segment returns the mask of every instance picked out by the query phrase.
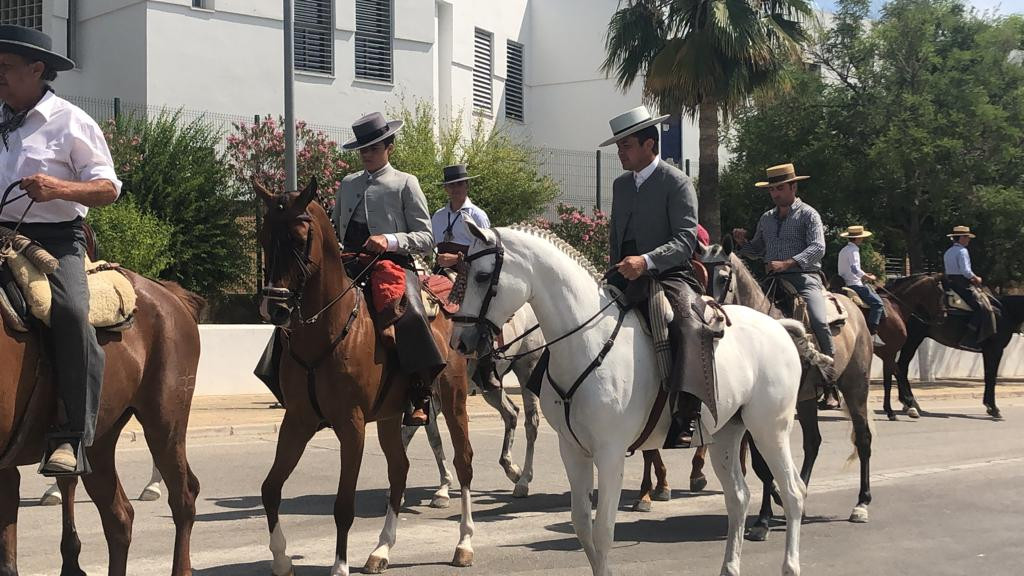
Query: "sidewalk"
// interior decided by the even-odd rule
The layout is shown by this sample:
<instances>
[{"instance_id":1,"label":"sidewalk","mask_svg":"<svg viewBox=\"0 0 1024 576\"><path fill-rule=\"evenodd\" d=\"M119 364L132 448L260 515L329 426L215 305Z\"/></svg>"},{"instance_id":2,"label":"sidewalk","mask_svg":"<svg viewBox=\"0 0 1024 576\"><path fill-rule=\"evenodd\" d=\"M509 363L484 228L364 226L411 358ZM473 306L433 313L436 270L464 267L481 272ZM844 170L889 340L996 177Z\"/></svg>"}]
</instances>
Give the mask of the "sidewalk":
<instances>
[{"instance_id":1,"label":"sidewalk","mask_svg":"<svg viewBox=\"0 0 1024 576\"><path fill-rule=\"evenodd\" d=\"M191 439L242 436L276 435L283 413L282 409L273 407L276 401L270 393L255 395L213 396L194 397L187 436ZM983 394L983 383L979 381L959 380L936 382L912 382L915 396L922 401L965 399L981 399ZM471 422L499 418L498 412L485 403L480 394L468 397L468 410ZM1024 381L1011 379L1001 382L997 387L997 398L1024 397ZM141 426L133 418L122 432L122 441L143 441ZM883 397L881 382L872 381L870 401L873 405L881 405ZM508 389L514 402L521 408L522 404L517 386ZM894 383L891 401L898 402Z\"/></svg>"}]
</instances>

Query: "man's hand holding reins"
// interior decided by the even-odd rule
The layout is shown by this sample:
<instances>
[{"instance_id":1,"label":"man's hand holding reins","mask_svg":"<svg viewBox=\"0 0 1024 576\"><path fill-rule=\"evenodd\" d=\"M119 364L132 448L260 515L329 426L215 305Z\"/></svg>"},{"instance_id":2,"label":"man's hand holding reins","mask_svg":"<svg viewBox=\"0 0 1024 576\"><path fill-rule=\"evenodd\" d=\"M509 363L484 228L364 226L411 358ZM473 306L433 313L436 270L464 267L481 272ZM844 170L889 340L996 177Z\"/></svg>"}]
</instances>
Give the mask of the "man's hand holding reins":
<instances>
[{"instance_id":1,"label":"man's hand holding reins","mask_svg":"<svg viewBox=\"0 0 1024 576\"><path fill-rule=\"evenodd\" d=\"M641 256L628 256L616 265L617 269L627 280L635 280L647 272L647 266L645 258Z\"/></svg>"}]
</instances>

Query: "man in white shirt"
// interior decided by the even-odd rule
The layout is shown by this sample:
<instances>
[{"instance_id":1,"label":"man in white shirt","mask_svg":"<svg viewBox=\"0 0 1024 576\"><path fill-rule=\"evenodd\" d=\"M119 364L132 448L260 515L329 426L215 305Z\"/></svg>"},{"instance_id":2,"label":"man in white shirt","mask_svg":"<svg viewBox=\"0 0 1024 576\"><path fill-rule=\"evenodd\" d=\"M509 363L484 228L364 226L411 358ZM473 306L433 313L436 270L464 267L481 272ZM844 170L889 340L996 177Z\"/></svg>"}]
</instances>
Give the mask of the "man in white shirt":
<instances>
[{"instance_id":1,"label":"man in white shirt","mask_svg":"<svg viewBox=\"0 0 1024 576\"><path fill-rule=\"evenodd\" d=\"M465 254L473 243L473 239L465 223L469 219L480 228L490 228L491 224L485 211L472 203L468 196L471 180L478 176L469 176L466 164L457 164L443 168L443 184L450 201L442 208L434 213L431 220L433 236L438 252L437 263L440 268L451 268L457 264L461 254Z\"/></svg>"},{"instance_id":2,"label":"man in white shirt","mask_svg":"<svg viewBox=\"0 0 1024 576\"><path fill-rule=\"evenodd\" d=\"M947 235L953 243L944 255L944 268L946 284L964 300L974 311L968 325L969 329L961 343L974 348L995 332L996 328L993 315L980 302L981 296L978 291L983 279L973 272L969 253L967 247L972 239L976 237L967 226L955 226L952 233Z\"/></svg>"},{"instance_id":3,"label":"man in white shirt","mask_svg":"<svg viewBox=\"0 0 1024 576\"><path fill-rule=\"evenodd\" d=\"M852 289L870 308L867 318L868 328L874 339L875 346L884 344L877 334L878 327L885 314L883 302L871 286L864 283L864 279L873 282L877 279L873 274L865 272L861 267L860 252L860 245L873 234L862 226L854 225L847 228L840 236L849 240L848 244L840 251L838 259L838 272L845 282L846 286Z\"/></svg>"},{"instance_id":4,"label":"man in white shirt","mask_svg":"<svg viewBox=\"0 0 1024 576\"><path fill-rule=\"evenodd\" d=\"M44 472L74 473L78 467L77 449L92 445L104 368L104 353L89 322L89 294L84 265L86 244L82 221L90 208L113 203L122 188L101 129L86 113L55 95L49 85L58 72L72 69L75 63L51 51L50 37L30 28L0 25L0 98L3 102L0 119L0 183L4 188L21 181L0 211L0 226L14 229L34 240L59 260L59 268L49 278L52 290L51 331L53 359L59 396L64 405L67 421L60 424L63 432L78 437L74 442L63 442L45 459Z\"/></svg>"}]
</instances>

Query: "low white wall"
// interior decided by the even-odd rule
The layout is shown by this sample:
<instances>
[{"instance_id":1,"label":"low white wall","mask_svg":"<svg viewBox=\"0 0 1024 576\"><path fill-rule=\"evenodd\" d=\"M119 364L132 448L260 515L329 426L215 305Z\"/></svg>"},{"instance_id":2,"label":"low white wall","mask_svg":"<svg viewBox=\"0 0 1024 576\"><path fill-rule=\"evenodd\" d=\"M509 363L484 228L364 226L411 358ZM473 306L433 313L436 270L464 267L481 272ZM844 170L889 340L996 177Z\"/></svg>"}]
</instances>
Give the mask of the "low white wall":
<instances>
[{"instance_id":1,"label":"low white wall","mask_svg":"<svg viewBox=\"0 0 1024 576\"><path fill-rule=\"evenodd\" d=\"M269 325L219 325L205 324L200 326L200 332L202 352L200 358L195 395L239 395L268 393L268 388L253 375L253 371L267 344L273 331L273 327Z\"/></svg>"},{"instance_id":2,"label":"low white wall","mask_svg":"<svg viewBox=\"0 0 1024 576\"><path fill-rule=\"evenodd\" d=\"M253 374L253 369L264 350L272 333L272 327L268 325L200 325L202 350L197 379L196 395L238 395L267 393L267 388ZM910 379L921 379L921 365L931 366L931 374L925 374L927 379L983 378L982 354L962 352L938 344L927 339L919 351L916 360L910 364ZM999 373L1000 377L1008 378L1013 377L1024 378L1024 338L1016 334L1005 351ZM875 356L872 368L872 378L882 378L882 367L880 359Z\"/></svg>"},{"instance_id":3,"label":"low white wall","mask_svg":"<svg viewBox=\"0 0 1024 576\"><path fill-rule=\"evenodd\" d=\"M923 343L909 369L909 377L913 380L917 379L932 380L968 378L984 378L983 354L960 351L950 348L928 339ZM1002 378L1024 378L1024 338L1019 334L1015 334L1004 352L998 375ZM872 378L882 378L882 360L875 356L872 367Z\"/></svg>"}]
</instances>

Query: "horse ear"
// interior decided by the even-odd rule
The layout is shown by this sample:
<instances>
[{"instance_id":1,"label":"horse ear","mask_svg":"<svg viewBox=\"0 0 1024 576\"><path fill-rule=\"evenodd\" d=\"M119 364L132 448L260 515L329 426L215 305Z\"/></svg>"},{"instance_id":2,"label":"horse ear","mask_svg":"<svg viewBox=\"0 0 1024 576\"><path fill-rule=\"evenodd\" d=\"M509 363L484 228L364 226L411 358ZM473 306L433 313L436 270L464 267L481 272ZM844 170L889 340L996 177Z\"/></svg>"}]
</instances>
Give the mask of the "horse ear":
<instances>
[{"instance_id":1,"label":"horse ear","mask_svg":"<svg viewBox=\"0 0 1024 576\"><path fill-rule=\"evenodd\" d=\"M734 241L731 235L727 234L723 236L721 243L724 252L727 256L731 255L734 250Z\"/></svg>"},{"instance_id":2,"label":"horse ear","mask_svg":"<svg viewBox=\"0 0 1024 576\"><path fill-rule=\"evenodd\" d=\"M258 198L262 199L265 203L270 204L275 200L275 195L265 187L254 177L251 182Z\"/></svg>"},{"instance_id":3,"label":"horse ear","mask_svg":"<svg viewBox=\"0 0 1024 576\"><path fill-rule=\"evenodd\" d=\"M315 196L318 186L317 180L314 176L307 186L301 193L296 204L296 208L304 211Z\"/></svg>"},{"instance_id":4,"label":"horse ear","mask_svg":"<svg viewBox=\"0 0 1024 576\"><path fill-rule=\"evenodd\" d=\"M471 219L465 219L464 221L469 231L474 237L488 245L495 245L494 233L489 230L478 227Z\"/></svg>"}]
</instances>

